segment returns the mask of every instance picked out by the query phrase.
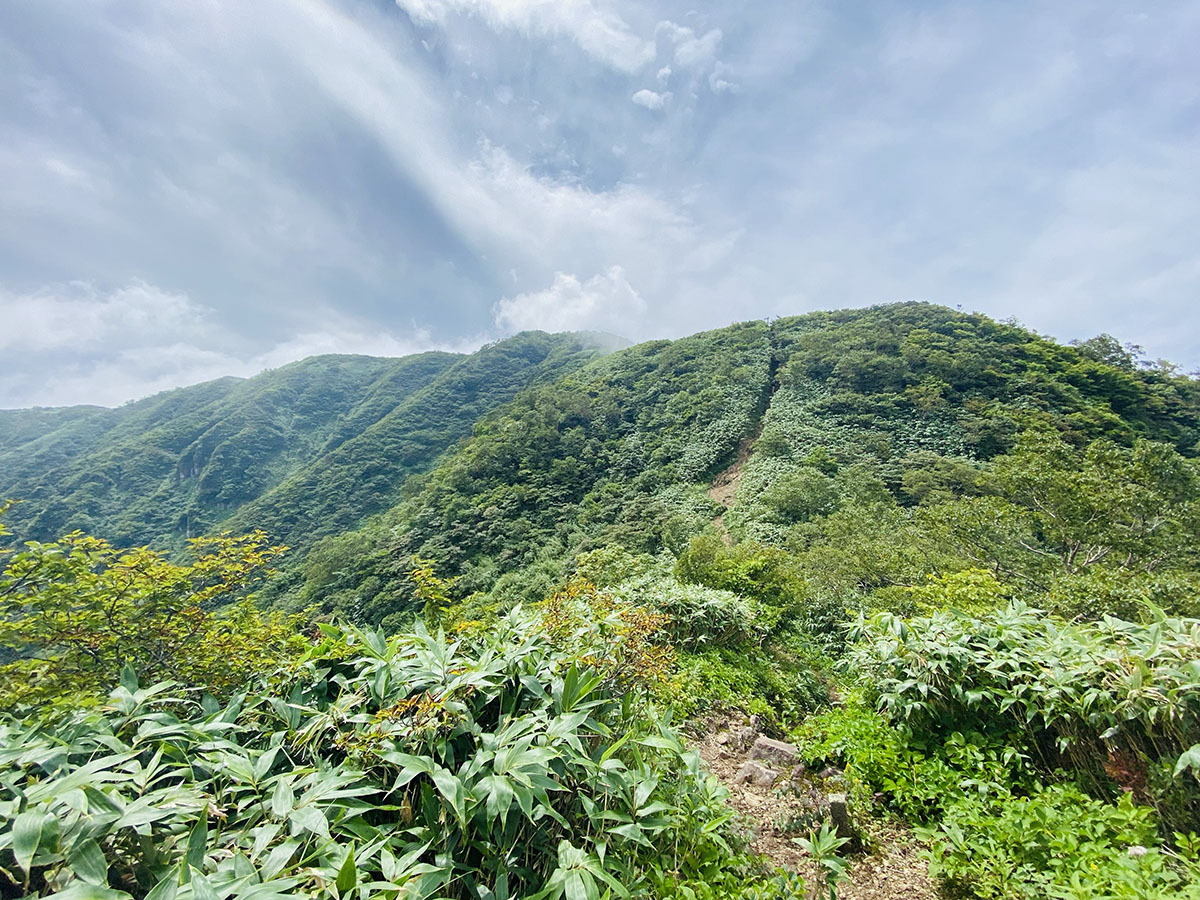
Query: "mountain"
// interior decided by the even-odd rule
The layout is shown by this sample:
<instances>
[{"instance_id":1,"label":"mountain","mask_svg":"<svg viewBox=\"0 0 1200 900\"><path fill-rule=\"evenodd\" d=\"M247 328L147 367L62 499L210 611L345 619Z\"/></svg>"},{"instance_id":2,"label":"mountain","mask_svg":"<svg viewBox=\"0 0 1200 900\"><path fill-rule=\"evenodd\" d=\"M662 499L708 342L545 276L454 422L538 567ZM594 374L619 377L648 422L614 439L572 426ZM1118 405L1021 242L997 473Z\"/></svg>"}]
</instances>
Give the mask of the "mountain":
<instances>
[{"instance_id":1,"label":"mountain","mask_svg":"<svg viewBox=\"0 0 1200 900\"><path fill-rule=\"evenodd\" d=\"M0 411L0 496L23 499L7 516L16 535L46 540L77 527L117 543L179 549L188 535L259 528L294 549L267 596L290 604L339 609L358 620L400 622L420 603L407 572L426 559L455 583L450 598L495 607L540 597L572 569L579 554L610 546L636 554L681 553L705 533L731 545L806 548L817 520L870 498L902 512L973 494L980 472L1033 428L1050 428L1077 448L1102 437L1129 447L1137 438L1165 442L1185 456L1195 456L1200 435L1200 393L1194 380L1135 365L1102 341L1067 348L1014 325L927 304L907 303L744 323L672 341L653 341L614 351L606 336L525 333L466 355L429 353L397 359L319 356L244 380L229 378L165 393L115 409L88 407Z\"/></svg>"},{"instance_id":2,"label":"mountain","mask_svg":"<svg viewBox=\"0 0 1200 900\"><path fill-rule=\"evenodd\" d=\"M352 356L318 356L246 379L229 378L168 392L114 409L91 407L0 411L0 495L24 500L9 512L9 521L24 537L47 540L77 528L120 544L178 548L187 537L217 530L263 528L275 539L302 545L315 536L351 526L395 500L391 492L408 476L428 469L442 452L469 433L477 417L531 385L571 370L599 353L597 336L525 333L467 355L434 352L393 359Z\"/></svg>"},{"instance_id":3,"label":"mountain","mask_svg":"<svg viewBox=\"0 0 1200 900\"><path fill-rule=\"evenodd\" d=\"M809 519L836 506L834 494L874 492L902 509L962 493L982 464L1014 447L1018 435L1036 424L1054 429L1079 445L1102 436L1127 444L1139 437L1167 442L1184 454L1195 455L1200 434L1200 398L1195 381L1096 361L1083 349L1058 345L1018 327L915 302L743 324L678 340L645 343L601 358L556 381L532 388L479 422L471 439L447 457L405 499L361 530L318 544L308 561L304 601L325 603L375 622L412 608L412 585L402 576L416 559L431 559L456 580L457 597L482 592L500 604L537 598L559 581L576 554L613 544L637 553L682 552L694 536L715 528L726 541L753 541L781 547L798 544Z\"/></svg>"},{"instance_id":4,"label":"mountain","mask_svg":"<svg viewBox=\"0 0 1200 900\"><path fill-rule=\"evenodd\" d=\"M165 551L112 549L81 534L5 556L0 578L0 728L12 746L0 768L0 815L0 895L184 896L404 892L460 898L594 896L611 887L639 897L794 897L875 888L852 839L868 836L894 882L965 897L1126 896L1200 899L1200 668L1200 381L1139 361L1108 334L1066 348L1012 324L916 302L755 322L611 351L598 336L524 334L465 356L319 357L247 380L225 379L115 409L19 410L0 415L0 482L32 499L9 513L16 539L82 525L120 542L151 539ZM282 557L257 536L216 535L194 559L175 552L188 533L261 528L294 548ZM111 803L74 804L80 788L135 812L154 840L131 842ZM812 886L747 854L825 874ZM750 818L757 845L726 829L734 808Z\"/></svg>"}]
</instances>

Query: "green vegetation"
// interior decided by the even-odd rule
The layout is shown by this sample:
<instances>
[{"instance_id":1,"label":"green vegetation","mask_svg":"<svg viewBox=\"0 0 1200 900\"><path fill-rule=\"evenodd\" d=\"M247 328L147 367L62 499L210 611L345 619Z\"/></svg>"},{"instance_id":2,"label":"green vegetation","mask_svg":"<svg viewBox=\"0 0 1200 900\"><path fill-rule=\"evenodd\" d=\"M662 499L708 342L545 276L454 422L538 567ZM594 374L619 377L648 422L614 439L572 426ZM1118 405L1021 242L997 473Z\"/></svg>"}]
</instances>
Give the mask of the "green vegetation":
<instances>
[{"instance_id":1,"label":"green vegetation","mask_svg":"<svg viewBox=\"0 0 1200 900\"><path fill-rule=\"evenodd\" d=\"M192 539L195 561L180 566L145 548L120 552L104 541L75 531L54 543L27 542L23 550L9 555L0 574L0 653L7 662L0 666L0 706L37 715L58 714L63 706L89 705L104 697L126 665L133 665L146 677L175 679L217 695L228 695L256 675L303 649L303 617L261 612L246 591L265 574L266 565L287 548L267 546L263 532L236 538L228 536ZM236 600L218 611L215 604ZM0 538L9 532L0 521Z\"/></svg>"},{"instance_id":2,"label":"green vegetation","mask_svg":"<svg viewBox=\"0 0 1200 900\"><path fill-rule=\"evenodd\" d=\"M28 501L12 510L9 517L24 535L47 541L74 529L99 535L119 545L152 544L163 549L182 550L187 538L222 530L266 529L273 538L301 549L320 536L351 527L395 501L395 491L408 476L428 470L442 453L469 434L476 419L532 384L562 375L598 354L592 336L526 333L463 357L445 353L427 353L394 360L343 356L314 357L243 381L228 379L165 393L115 409L21 410L0 413L0 495Z\"/></svg>"},{"instance_id":3,"label":"green vegetation","mask_svg":"<svg viewBox=\"0 0 1200 900\"><path fill-rule=\"evenodd\" d=\"M753 715L771 735L795 738L810 769L840 768L854 822L868 834L881 818L914 830L947 897L1200 898L1200 384L1104 335L1066 348L1013 325L917 303L743 324L599 356L590 338L525 334L462 358L435 353L391 362L325 357L247 381L219 381L118 409L31 410L0 414L0 473L29 500L9 510L14 530L37 539L7 553L0 585L0 695L10 710L0 727L0 893L12 897L65 891L84 900L265 897L301 892L398 898L794 897L804 889L747 855L721 791L686 749L687 731L728 715ZM832 896L849 873L841 841L816 813L795 838L819 863L813 889ZM206 534L188 548L182 512ZM151 540L164 552L113 548ZM114 543L69 531L92 528Z\"/></svg>"},{"instance_id":4,"label":"green vegetation","mask_svg":"<svg viewBox=\"0 0 1200 900\"><path fill-rule=\"evenodd\" d=\"M544 616L512 613L487 637L466 645L424 632L395 637L323 626L324 640L271 682L222 706L207 696L198 702L165 683L142 688L129 668L105 708L34 730L12 718L0 724L0 889L9 892L104 898L278 897L328 892L339 898L377 896L424 898L727 897L792 897L796 879L769 878L727 843L722 790L668 724L652 716L644 698L653 673L629 647L651 654L645 616L626 606L595 617L573 597L553 604Z\"/></svg>"}]
</instances>

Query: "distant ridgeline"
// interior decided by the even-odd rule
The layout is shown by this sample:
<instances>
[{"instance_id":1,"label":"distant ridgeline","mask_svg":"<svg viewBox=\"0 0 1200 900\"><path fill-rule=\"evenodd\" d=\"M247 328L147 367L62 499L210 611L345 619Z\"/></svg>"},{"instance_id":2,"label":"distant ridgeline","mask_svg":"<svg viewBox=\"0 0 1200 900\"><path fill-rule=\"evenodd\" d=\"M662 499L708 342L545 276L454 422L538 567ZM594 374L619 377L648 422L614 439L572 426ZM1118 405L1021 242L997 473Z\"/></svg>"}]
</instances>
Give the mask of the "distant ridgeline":
<instances>
[{"instance_id":1,"label":"distant ridgeline","mask_svg":"<svg viewBox=\"0 0 1200 900\"><path fill-rule=\"evenodd\" d=\"M445 450L469 434L476 420L530 386L559 377L598 355L605 335L528 333L488 346L471 355L431 352L396 359L333 355L310 358L245 380L229 378L160 394L115 409L80 407L0 411L0 496L21 499L6 518L20 536L48 541L76 528L123 546L146 544L178 550L186 538L214 531L266 529L274 540L300 549L319 536L343 531L395 502L397 488L411 475L428 470Z\"/></svg>"},{"instance_id":2,"label":"distant ridgeline","mask_svg":"<svg viewBox=\"0 0 1200 900\"><path fill-rule=\"evenodd\" d=\"M615 547L634 561L669 551L698 582L770 593L754 563L735 559L737 547L776 548L839 572L836 549L852 537L878 570L843 573L863 593L976 566L1047 589L1053 578L1034 564L1059 552L1044 527L1030 525L1034 559L968 539L960 521L942 559L915 545L895 550L896 528L932 533L935 510L1003 495L1019 506L1017 494L997 486L989 460L1047 460L1109 439L1116 455L1096 466L1140 466L1132 449L1138 441L1162 442L1182 457L1196 457L1200 438L1200 385L1163 367L1142 368L1110 338L1064 347L1015 326L926 304L907 303L740 324L674 341L654 341L604 354L595 336L525 333L465 356L432 352L398 359L320 356L245 380L227 379L166 393L113 410L83 407L0 412L0 496L24 499L7 516L15 535L46 540L77 528L124 545L145 543L177 550L188 535L259 528L294 549L267 595L296 608L314 605L369 623L401 624L430 601L408 574L428 560L447 586L442 600L469 616L543 596L589 552Z\"/></svg>"}]
</instances>

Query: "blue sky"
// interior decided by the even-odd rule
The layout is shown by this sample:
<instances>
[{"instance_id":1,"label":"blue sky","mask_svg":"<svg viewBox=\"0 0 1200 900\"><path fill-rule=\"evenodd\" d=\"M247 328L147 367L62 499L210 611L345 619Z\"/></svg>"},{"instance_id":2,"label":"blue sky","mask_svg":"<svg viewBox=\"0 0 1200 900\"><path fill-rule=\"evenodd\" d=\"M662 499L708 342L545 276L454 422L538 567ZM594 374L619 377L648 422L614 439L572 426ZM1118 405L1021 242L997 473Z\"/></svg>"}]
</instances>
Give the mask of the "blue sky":
<instances>
[{"instance_id":1,"label":"blue sky","mask_svg":"<svg viewBox=\"0 0 1200 900\"><path fill-rule=\"evenodd\" d=\"M1200 11L1196 2L776 2L712 4L610 0L96 0L8 0L0 11L0 382L0 406L120 402L171 386L255 371L318 352L406 353L435 346L461 350L524 328L609 330L633 339L677 336L739 320L916 298L1008 317L1064 341L1107 331L1194 370L1200 366Z\"/></svg>"}]
</instances>

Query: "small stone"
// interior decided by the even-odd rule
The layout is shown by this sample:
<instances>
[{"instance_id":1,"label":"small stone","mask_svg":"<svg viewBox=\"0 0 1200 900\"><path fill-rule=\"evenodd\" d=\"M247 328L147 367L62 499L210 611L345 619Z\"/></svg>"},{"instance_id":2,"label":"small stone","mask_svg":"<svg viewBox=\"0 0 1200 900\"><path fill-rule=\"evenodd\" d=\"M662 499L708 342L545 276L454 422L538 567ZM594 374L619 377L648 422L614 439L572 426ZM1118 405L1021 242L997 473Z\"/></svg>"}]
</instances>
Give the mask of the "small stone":
<instances>
[{"instance_id":1,"label":"small stone","mask_svg":"<svg viewBox=\"0 0 1200 900\"><path fill-rule=\"evenodd\" d=\"M841 793L828 794L828 801L830 818L834 825L838 836L848 839L854 838L854 830L849 817L846 793Z\"/></svg>"},{"instance_id":2,"label":"small stone","mask_svg":"<svg viewBox=\"0 0 1200 900\"><path fill-rule=\"evenodd\" d=\"M755 761L748 761L743 765L734 778L735 784L749 784L764 787L771 787L779 777L781 773Z\"/></svg>"},{"instance_id":3,"label":"small stone","mask_svg":"<svg viewBox=\"0 0 1200 900\"><path fill-rule=\"evenodd\" d=\"M753 727L742 727L731 735L731 742L737 747L744 750L752 744L758 735L758 733Z\"/></svg>"},{"instance_id":4,"label":"small stone","mask_svg":"<svg viewBox=\"0 0 1200 900\"><path fill-rule=\"evenodd\" d=\"M724 745L728 744L730 740L730 736L728 732L720 732L716 737L716 742L719 744Z\"/></svg>"},{"instance_id":5,"label":"small stone","mask_svg":"<svg viewBox=\"0 0 1200 900\"><path fill-rule=\"evenodd\" d=\"M761 736L755 740L750 752L750 759L755 760L763 760L784 766L793 766L798 760L799 750L795 745Z\"/></svg>"},{"instance_id":6,"label":"small stone","mask_svg":"<svg viewBox=\"0 0 1200 900\"><path fill-rule=\"evenodd\" d=\"M822 770L818 775L818 777L825 780L837 779L841 779L844 774L842 770L835 766L830 766Z\"/></svg>"}]
</instances>

